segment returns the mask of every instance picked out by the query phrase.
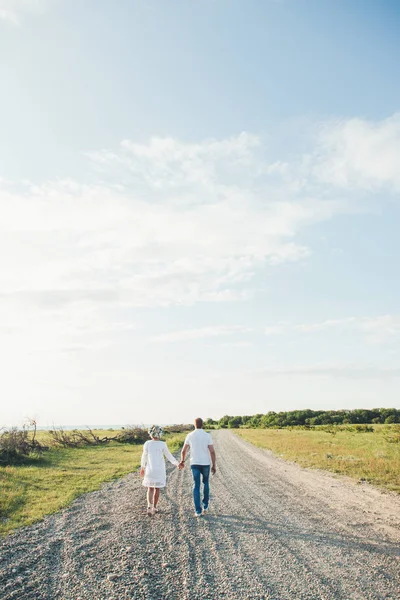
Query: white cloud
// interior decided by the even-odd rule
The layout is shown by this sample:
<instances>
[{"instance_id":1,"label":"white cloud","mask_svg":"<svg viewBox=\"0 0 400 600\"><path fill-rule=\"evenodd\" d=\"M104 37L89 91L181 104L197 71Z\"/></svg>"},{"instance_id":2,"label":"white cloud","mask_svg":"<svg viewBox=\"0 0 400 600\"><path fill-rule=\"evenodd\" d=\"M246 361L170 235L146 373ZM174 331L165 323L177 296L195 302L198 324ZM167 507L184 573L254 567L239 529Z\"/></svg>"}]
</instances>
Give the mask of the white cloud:
<instances>
[{"instance_id":1,"label":"white cloud","mask_svg":"<svg viewBox=\"0 0 400 600\"><path fill-rule=\"evenodd\" d=\"M374 318L366 319L360 322L360 328L365 335L368 342L373 343L382 343L387 341L396 336L400 336L400 315L383 315Z\"/></svg>"},{"instance_id":2,"label":"white cloud","mask_svg":"<svg viewBox=\"0 0 400 600\"><path fill-rule=\"evenodd\" d=\"M268 324L264 329L264 334L268 336L281 335L287 335L299 333L310 333L325 332L331 330L352 331L363 335L365 340L370 343L383 343L396 336L400 335L400 315L382 315L374 317L348 317L340 319L334 319L311 323L294 324L289 322L280 322L273 324Z\"/></svg>"},{"instance_id":3,"label":"white cloud","mask_svg":"<svg viewBox=\"0 0 400 600\"><path fill-rule=\"evenodd\" d=\"M249 297L253 275L260 267L306 258L309 248L295 242L296 235L304 226L331 217L338 208L334 202L320 201L312 196L295 194L283 183L270 182L264 170L260 141L253 136L242 134L236 138L220 141L211 140L196 144L156 139L142 145L124 142L116 153L102 152L90 157L102 173L102 182L91 186L68 180L34 185L23 195L4 189L0 194L0 228L2 232L0 284L8 293L55 292L63 294L82 292L103 294L112 293L118 301L136 306L183 304L237 300Z\"/></svg>"},{"instance_id":4,"label":"white cloud","mask_svg":"<svg viewBox=\"0 0 400 600\"><path fill-rule=\"evenodd\" d=\"M400 191L400 112L386 119L379 121L368 121L357 118L330 123L322 127L319 139L319 148L313 158L313 174L323 182L343 188L355 188L367 191L373 191L380 188L385 188L396 192Z\"/></svg>"},{"instance_id":5,"label":"white cloud","mask_svg":"<svg viewBox=\"0 0 400 600\"><path fill-rule=\"evenodd\" d=\"M285 335L294 332L307 333L312 332L323 331L329 329L333 329L353 323L355 320L354 316L349 318L330 320L314 323L293 324L286 321L279 322L275 324L270 324L265 327L264 330L265 335L269 336L274 335Z\"/></svg>"},{"instance_id":6,"label":"white cloud","mask_svg":"<svg viewBox=\"0 0 400 600\"><path fill-rule=\"evenodd\" d=\"M269 336L282 335L287 333L292 329L292 325L289 322L285 321L281 321L274 324L270 324L265 327L264 330L265 335Z\"/></svg>"},{"instance_id":7,"label":"white cloud","mask_svg":"<svg viewBox=\"0 0 400 600\"><path fill-rule=\"evenodd\" d=\"M21 14L28 13L35 13L43 11L48 0L0 0L0 19L8 22L17 27L20 23Z\"/></svg>"},{"instance_id":8,"label":"white cloud","mask_svg":"<svg viewBox=\"0 0 400 600\"><path fill-rule=\"evenodd\" d=\"M22 191L0 179L0 327L8 327L7 339L15 330L16 347L35 348L39 337L42 347L55 348L98 347L118 331L127 330L133 325L127 311L135 307L154 307L244 301L255 293L255 275L285 262L306 260L312 250L298 240L306 227L352 210L353 194L336 199L336 186L321 182L322 166L337 159L343 132L354 128L350 121L348 125L330 127L330 143L288 161L272 156L261 138L246 133L227 139L189 143L169 138L153 138L148 143L122 142L118 148L90 154L91 171L87 179L96 182L89 184L70 179L29 184ZM292 330L301 333L346 327L360 331L370 343L390 338L398 329L396 317L385 317L379 321L346 319L293 325L286 323L270 324L264 332L269 335L284 334ZM386 122L362 125L363 142L370 150L368 161L378 147L389 166L373 172L374 181L397 186L395 162L397 116ZM228 330L207 329L165 334L183 339L229 335ZM347 144L349 164L358 147L352 141ZM360 178L367 168L365 163L351 170ZM318 165L314 170L310 156L319 157Z\"/></svg>"},{"instance_id":9,"label":"white cloud","mask_svg":"<svg viewBox=\"0 0 400 600\"><path fill-rule=\"evenodd\" d=\"M222 347L229 348L248 348L252 347L253 344L251 342L244 340L238 340L240 341L236 341L222 342L221 345Z\"/></svg>"},{"instance_id":10,"label":"white cloud","mask_svg":"<svg viewBox=\"0 0 400 600\"><path fill-rule=\"evenodd\" d=\"M251 332L251 328L240 326L209 326L205 327L171 332L153 337L150 341L157 342L175 342L214 337L226 336Z\"/></svg>"},{"instance_id":11,"label":"white cloud","mask_svg":"<svg viewBox=\"0 0 400 600\"><path fill-rule=\"evenodd\" d=\"M351 332L362 335L368 343L383 343L396 336L400 336L400 315L385 315L375 317L348 317L340 319L334 319L311 323L294 324L287 321L281 321L267 326L262 330L266 336L285 336L301 334L318 333L325 333L330 331ZM150 341L163 342L170 342L181 341L238 334L258 333L258 328L242 326L209 326L200 328L175 331L153 337ZM223 343L227 345L245 346L250 344L247 339Z\"/></svg>"},{"instance_id":12,"label":"white cloud","mask_svg":"<svg viewBox=\"0 0 400 600\"><path fill-rule=\"evenodd\" d=\"M89 398L100 398L99 405L110 406L110 398L119 398L120 415L126 415L165 394L173 405L183 376L195 375L200 383L186 382L180 397L186 399L196 387L200 404L209 396L211 411L222 398L236 397L239 408L245 394L262 398L285 394L307 404L313 384L315 401L321 404L320 377L347 378L342 388L327 385L323 396L333 402L347 393L349 403L358 395L361 405L367 396L395 398L398 372L395 344L380 355L372 345L399 339L400 319L399 315L357 316L299 323L281 322L267 324L265 335L292 337L284 342L303 343L308 352L310 339L320 343L318 336L356 337L371 345L362 349L359 358L372 364L291 364L290 356L296 357L296 349L278 353L263 339L265 354L257 352L262 332L256 330L249 311L249 326L212 325L176 331L178 319L166 326L167 319L177 311L135 311L137 307L158 307L244 301L256 294L262 277L263 290L268 284L268 270L290 261L306 261L312 250L304 240L307 227L335 216L361 210L359 190L398 189L396 117L379 123L356 122L326 125L322 136L307 154L288 157L273 156L261 138L245 133L229 139L186 143L178 140L155 138L143 144L125 140L118 148L90 154L91 170L84 182L70 179L41 182L14 189L10 183L0 179L0 359L3 369L1 392L12 408L15 399L49 415L57 398L57 418L67 424L70 414L80 415ZM218 373L224 363L208 365L205 356L198 363L189 352L175 365L180 349L147 344L150 325L154 343L198 340L222 350L233 372L242 378L242 388L233 381L231 372L219 387L212 381L204 394L204 375ZM253 375L242 377L243 370L269 365L260 388ZM325 343L322 356L337 356L338 348ZM377 154L385 157L385 161L371 166ZM342 148L347 158L344 166L340 161ZM274 366L280 355L285 364ZM383 379L388 393L382 395ZM180 412L187 403L182 399ZM203 318L209 309L203 306Z\"/></svg>"},{"instance_id":13,"label":"white cloud","mask_svg":"<svg viewBox=\"0 0 400 600\"><path fill-rule=\"evenodd\" d=\"M362 379L369 378L400 378L400 367L381 367L374 364L367 364L363 365L347 363L317 363L319 364L302 365L298 365L266 368L260 371L254 373L254 375L277 376L302 376L307 377L312 376L337 378L337 377Z\"/></svg>"},{"instance_id":14,"label":"white cloud","mask_svg":"<svg viewBox=\"0 0 400 600\"><path fill-rule=\"evenodd\" d=\"M295 330L301 332L307 332L320 331L332 329L349 325L354 324L356 321L355 317L348 317L348 318L328 320L322 322L307 324L300 324L295 326Z\"/></svg>"}]
</instances>

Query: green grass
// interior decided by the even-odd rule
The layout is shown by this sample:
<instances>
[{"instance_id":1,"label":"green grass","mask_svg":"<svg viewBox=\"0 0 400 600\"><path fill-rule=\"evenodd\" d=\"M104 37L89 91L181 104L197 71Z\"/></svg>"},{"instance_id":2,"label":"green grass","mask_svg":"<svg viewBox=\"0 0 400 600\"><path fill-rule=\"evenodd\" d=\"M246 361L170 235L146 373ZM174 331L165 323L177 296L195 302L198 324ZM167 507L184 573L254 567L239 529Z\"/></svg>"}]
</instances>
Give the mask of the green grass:
<instances>
[{"instance_id":1,"label":"green grass","mask_svg":"<svg viewBox=\"0 0 400 600\"><path fill-rule=\"evenodd\" d=\"M173 453L179 451L183 445L185 439L187 434L187 432L182 433L172 434L166 436L165 435L163 439L167 442L169 450Z\"/></svg>"},{"instance_id":2,"label":"green grass","mask_svg":"<svg viewBox=\"0 0 400 600\"><path fill-rule=\"evenodd\" d=\"M313 430L294 429L246 429L234 430L237 434L258 447L268 449L285 460L294 461L305 467L322 469L349 476L360 481L364 480L387 489L400 493L400 443L397 430L398 426L384 425L374 425L374 432L366 433L358 433L345 430L338 426L336 434L328 433L317 427Z\"/></svg>"},{"instance_id":3,"label":"green grass","mask_svg":"<svg viewBox=\"0 0 400 600\"><path fill-rule=\"evenodd\" d=\"M32 456L22 465L0 467L0 535L4 535L19 527L29 525L58 510L69 505L77 497L85 493L98 489L103 482L119 478L139 468L142 445L121 444L113 442L105 446L89 446L82 448L70 449L58 448L47 451L38 457ZM184 439L184 433L164 437L172 453L178 451ZM40 432L40 441L45 443L47 432Z\"/></svg>"}]
</instances>

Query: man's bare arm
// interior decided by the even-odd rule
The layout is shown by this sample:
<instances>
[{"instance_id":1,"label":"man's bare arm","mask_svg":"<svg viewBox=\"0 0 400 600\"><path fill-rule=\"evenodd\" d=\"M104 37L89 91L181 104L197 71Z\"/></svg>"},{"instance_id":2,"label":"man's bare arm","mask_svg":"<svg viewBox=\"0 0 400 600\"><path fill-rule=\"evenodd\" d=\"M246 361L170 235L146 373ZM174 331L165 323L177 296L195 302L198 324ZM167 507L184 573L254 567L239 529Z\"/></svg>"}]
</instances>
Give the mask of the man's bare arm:
<instances>
[{"instance_id":1,"label":"man's bare arm","mask_svg":"<svg viewBox=\"0 0 400 600\"><path fill-rule=\"evenodd\" d=\"M184 445L181 452L181 462L178 464L182 467L184 466L186 455L189 448L189 444L184 444Z\"/></svg>"},{"instance_id":2,"label":"man's bare arm","mask_svg":"<svg viewBox=\"0 0 400 600\"><path fill-rule=\"evenodd\" d=\"M208 446L212 462L212 466L211 470L212 474L215 474L216 472L216 455L213 444Z\"/></svg>"}]
</instances>

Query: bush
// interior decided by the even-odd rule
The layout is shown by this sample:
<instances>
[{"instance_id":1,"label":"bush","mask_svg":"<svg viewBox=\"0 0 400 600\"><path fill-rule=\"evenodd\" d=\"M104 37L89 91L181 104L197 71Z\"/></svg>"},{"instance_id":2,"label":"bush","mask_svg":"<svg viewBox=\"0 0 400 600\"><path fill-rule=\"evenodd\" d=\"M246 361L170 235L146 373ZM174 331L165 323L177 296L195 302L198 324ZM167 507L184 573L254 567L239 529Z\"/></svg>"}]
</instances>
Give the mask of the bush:
<instances>
[{"instance_id":1,"label":"bush","mask_svg":"<svg viewBox=\"0 0 400 600\"><path fill-rule=\"evenodd\" d=\"M175 425L167 426L163 428L164 432L170 434L189 432L193 430L194 426L190 424L177 424ZM205 424L206 425L207 421Z\"/></svg>"},{"instance_id":2,"label":"bush","mask_svg":"<svg viewBox=\"0 0 400 600\"><path fill-rule=\"evenodd\" d=\"M147 429L139 426L131 425L124 428L122 432L113 438L112 439L118 442L123 443L138 444L142 444L150 439Z\"/></svg>"},{"instance_id":3,"label":"bush","mask_svg":"<svg viewBox=\"0 0 400 600\"><path fill-rule=\"evenodd\" d=\"M89 427L86 433L78 430L66 431L61 427L60 428L49 431L50 438L53 445L68 448L73 448L91 445L98 445L107 443L111 438L106 437L100 438L96 435L93 432Z\"/></svg>"},{"instance_id":4,"label":"bush","mask_svg":"<svg viewBox=\"0 0 400 600\"><path fill-rule=\"evenodd\" d=\"M353 430L357 433L369 433L374 432L374 427L370 425L364 424L358 424L353 427L348 429Z\"/></svg>"},{"instance_id":5,"label":"bush","mask_svg":"<svg viewBox=\"0 0 400 600\"><path fill-rule=\"evenodd\" d=\"M0 463L3 464L8 465L20 462L27 458L34 452L41 452L47 448L35 440L36 432L36 422L32 422L34 427L32 439L30 436L30 431L28 427L20 429L13 427L11 429L5 430L0 434Z\"/></svg>"},{"instance_id":6,"label":"bush","mask_svg":"<svg viewBox=\"0 0 400 600\"><path fill-rule=\"evenodd\" d=\"M134 425L130 425L122 428L121 432L114 436L110 436L99 437L89 428L85 431L76 430L70 431L65 431L62 427L53 430L49 432L53 445L69 448L75 448L89 446L105 445L113 441L121 443L142 444L150 438L146 429L142 427Z\"/></svg>"},{"instance_id":7,"label":"bush","mask_svg":"<svg viewBox=\"0 0 400 600\"><path fill-rule=\"evenodd\" d=\"M0 461L6 464L17 461L19 458L30 455L31 450L31 446L29 442L27 430L19 430L14 427L9 430L5 430L0 437Z\"/></svg>"},{"instance_id":8,"label":"bush","mask_svg":"<svg viewBox=\"0 0 400 600\"><path fill-rule=\"evenodd\" d=\"M238 416L239 417L234 417L229 420L228 423L228 428L239 428L242 424L243 422L242 417Z\"/></svg>"},{"instance_id":9,"label":"bush","mask_svg":"<svg viewBox=\"0 0 400 600\"><path fill-rule=\"evenodd\" d=\"M389 443L400 443L400 424L395 424L395 425L387 427L384 432L383 435L385 440Z\"/></svg>"}]
</instances>

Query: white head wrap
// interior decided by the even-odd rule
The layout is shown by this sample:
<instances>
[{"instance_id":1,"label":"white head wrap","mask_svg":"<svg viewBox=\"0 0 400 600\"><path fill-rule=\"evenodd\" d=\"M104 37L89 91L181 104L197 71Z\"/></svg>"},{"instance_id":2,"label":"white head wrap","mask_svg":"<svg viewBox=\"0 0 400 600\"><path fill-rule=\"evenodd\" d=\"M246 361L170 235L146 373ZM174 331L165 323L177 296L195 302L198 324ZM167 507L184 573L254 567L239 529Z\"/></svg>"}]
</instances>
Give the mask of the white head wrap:
<instances>
[{"instance_id":1,"label":"white head wrap","mask_svg":"<svg viewBox=\"0 0 400 600\"><path fill-rule=\"evenodd\" d=\"M157 425L151 425L153 426L149 427L148 432L151 437L157 438L161 438L163 431L161 427Z\"/></svg>"}]
</instances>

